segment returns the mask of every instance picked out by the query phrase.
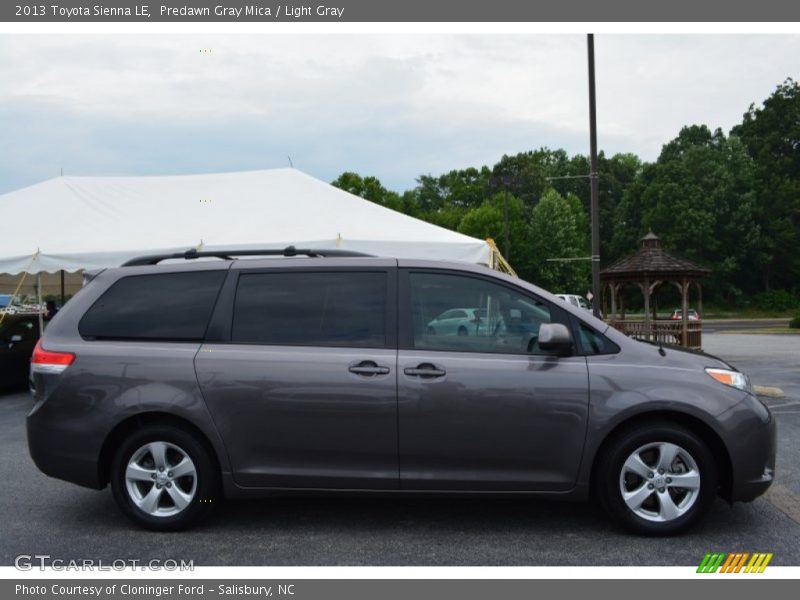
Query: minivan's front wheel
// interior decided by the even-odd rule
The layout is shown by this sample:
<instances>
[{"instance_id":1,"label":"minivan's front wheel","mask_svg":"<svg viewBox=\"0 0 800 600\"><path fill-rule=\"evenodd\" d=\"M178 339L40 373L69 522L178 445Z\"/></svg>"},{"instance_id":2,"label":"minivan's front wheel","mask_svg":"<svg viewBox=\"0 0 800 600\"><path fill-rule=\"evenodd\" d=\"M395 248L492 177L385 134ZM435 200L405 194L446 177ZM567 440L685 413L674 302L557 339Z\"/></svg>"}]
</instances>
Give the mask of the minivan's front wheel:
<instances>
[{"instance_id":1,"label":"minivan's front wheel","mask_svg":"<svg viewBox=\"0 0 800 600\"><path fill-rule=\"evenodd\" d=\"M704 442L691 431L673 423L652 423L630 430L613 440L600 459L596 480L599 499L608 513L624 526L638 533L653 535L667 535L676 533L693 523L713 504L717 486L717 470L714 457Z\"/></svg>"},{"instance_id":2,"label":"minivan's front wheel","mask_svg":"<svg viewBox=\"0 0 800 600\"><path fill-rule=\"evenodd\" d=\"M190 433L182 429L163 425L152 425L135 432L122 442L112 461L111 484L114 498L124 513L137 524L155 530L176 530L184 528L209 513L219 495L219 472L207 448Z\"/></svg>"}]
</instances>

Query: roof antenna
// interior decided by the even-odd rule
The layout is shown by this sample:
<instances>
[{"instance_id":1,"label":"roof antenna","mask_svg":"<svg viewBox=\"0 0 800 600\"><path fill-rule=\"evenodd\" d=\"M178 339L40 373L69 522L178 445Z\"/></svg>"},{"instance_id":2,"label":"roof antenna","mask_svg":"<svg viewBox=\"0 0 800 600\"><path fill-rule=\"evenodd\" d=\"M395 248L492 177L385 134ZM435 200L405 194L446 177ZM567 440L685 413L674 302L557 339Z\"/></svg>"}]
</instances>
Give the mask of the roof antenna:
<instances>
[{"instance_id":1,"label":"roof antenna","mask_svg":"<svg viewBox=\"0 0 800 600\"><path fill-rule=\"evenodd\" d=\"M295 168L293 167L293 163L291 157L292 156L287 156L290 166L290 168Z\"/></svg>"}]
</instances>

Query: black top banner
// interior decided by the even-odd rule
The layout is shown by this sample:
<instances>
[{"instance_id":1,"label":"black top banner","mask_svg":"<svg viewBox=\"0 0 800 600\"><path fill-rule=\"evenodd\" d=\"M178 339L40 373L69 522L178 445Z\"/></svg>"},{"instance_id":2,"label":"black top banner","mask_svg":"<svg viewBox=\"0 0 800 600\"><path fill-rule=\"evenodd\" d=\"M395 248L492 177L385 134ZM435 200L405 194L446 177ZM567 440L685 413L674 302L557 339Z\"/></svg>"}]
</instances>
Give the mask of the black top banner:
<instances>
[{"instance_id":1,"label":"black top banner","mask_svg":"<svg viewBox=\"0 0 800 600\"><path fill-rule=\"evenodd\" d=\"M667 2L652 0L325 0L286 2L282 0L163 0L156 2L145 0L52 0L26 1L4 0L0 4L0 21L9 22L266 22L274 21L315 22L775 22L800 21L800 2L782 0L673 0Z\"/></svg>"}]
</instances>

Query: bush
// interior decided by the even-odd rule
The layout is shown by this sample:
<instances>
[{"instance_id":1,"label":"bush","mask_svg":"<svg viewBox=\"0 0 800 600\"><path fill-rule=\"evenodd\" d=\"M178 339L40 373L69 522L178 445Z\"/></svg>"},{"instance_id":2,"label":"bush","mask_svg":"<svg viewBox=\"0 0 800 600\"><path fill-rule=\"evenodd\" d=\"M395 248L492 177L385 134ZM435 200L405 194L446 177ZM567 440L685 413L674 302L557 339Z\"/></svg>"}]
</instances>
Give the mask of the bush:
<instances>
[{"instance_id":1,"label":"bush","mask_svg":"<svg viewBox=\"0 0 800 600\"><path fill-rule=\"evenodd\" d=\"M789 324L789 327L795 329L800 329L800 316L797 316L791 320Z\"/></svg>"},{"instance_id":2,"label":"bush","mask_svg":"<svg viewBox=\"0 0 800 600\"><path fill-rule=\"evenodd\" d=\"M780 312L798 308L800 302L796 296L785 290L771 290L769 291L760 293L753 298L753 305L763 310L776 311Z\"/></svg>"}]
</instances>

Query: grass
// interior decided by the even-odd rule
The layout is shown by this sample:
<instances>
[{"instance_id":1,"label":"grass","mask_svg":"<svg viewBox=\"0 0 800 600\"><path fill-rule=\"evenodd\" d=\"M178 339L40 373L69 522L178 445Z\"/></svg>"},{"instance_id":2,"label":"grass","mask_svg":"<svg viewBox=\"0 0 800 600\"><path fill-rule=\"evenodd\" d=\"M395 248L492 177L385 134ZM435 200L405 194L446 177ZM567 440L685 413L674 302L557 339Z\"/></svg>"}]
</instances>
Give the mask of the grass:
<instances>
[{"instance_id":1,"label":"grass","mask_svg":"<svg viewBox=\"0 0 800 600\"><path fill-rule=\"evenodd\" d=\"M783 328L775 327L766 327L764 328L742 329L735 329L719 331L718 333L725 334L777 334L800 335L800 329L792 329L787 327Z\"/></svg>"},{"instance_id":2,"label":"grass","mask_svg":"<svg viewBox=\"0 0 800 600\"><path fill-rule=\"evenodd\" d=\"M773 318L794 318L798 313L797 309L782 311L774 311L763 309L752 308L738 309L717 309L712 307L704 310L703 317L710 319L750 319Z\"/></svg>"},{"instance_id":3,"label":"grass","mask_svg":"<svg viewBox=\"0 0 800 600\"><path fill-rule=\"evenodd\" d=\"M771 311L760 309L724 309L704 308L701 315L704 320L709 319L741 319L745 320L752 319L782 318L791 319L798 315L798 309L786 311ZM638 312L626 311L626 318L644 318L643 312ZM669 319L673 311L665 312L658 311L658 319Z\"/></svg>"}]
</instances>

